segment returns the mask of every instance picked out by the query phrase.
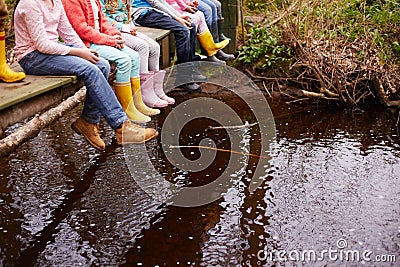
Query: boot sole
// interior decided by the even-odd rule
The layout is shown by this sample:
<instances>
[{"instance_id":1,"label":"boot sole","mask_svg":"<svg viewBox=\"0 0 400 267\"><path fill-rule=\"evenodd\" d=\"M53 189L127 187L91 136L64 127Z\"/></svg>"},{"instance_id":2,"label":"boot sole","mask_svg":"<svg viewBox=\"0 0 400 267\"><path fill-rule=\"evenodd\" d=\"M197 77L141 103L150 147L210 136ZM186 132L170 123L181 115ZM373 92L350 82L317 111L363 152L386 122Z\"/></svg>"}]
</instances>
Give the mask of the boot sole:
<instances>
[{"instance_id":1,"label":"boot sole","mask_svg":"<svg viewBox=\"0 0 400 267\"><path fill-rule=\"evenodd\" d=\"M8 80L4 79L0 79L2 81L8 83L12 83L21 81L25 79L27 77L23 77L23 78Z\"/></svg>"},{"instance_id":2,"label":"boot sole","mask_svg":"<svg viewBox=\"0 0 400 267\"><path fill-rule=\"evenodd\" d=\"M104 151L106 149L104 148L99 147L90 141L75 124L74 122L72 125L71 123L71 127L77 134L82 135L83 135L85 139L91 146L100 151Z\"/></svg>"},{"instance_id":3,"label":"boot sole","mask_svg":"<svg viewBox=\"0 0 400 267\"><path fill-rule=\"evenodd\" d=\"M126 144L142 144L152 139L157 137L159 134L157 130L155 133L155 134L142 141L137 142L133 142L125 143ZM122 142L120 142L117 138L117 144L121 146L122 144L123 146Z\"/></svg>"}]
</instances>

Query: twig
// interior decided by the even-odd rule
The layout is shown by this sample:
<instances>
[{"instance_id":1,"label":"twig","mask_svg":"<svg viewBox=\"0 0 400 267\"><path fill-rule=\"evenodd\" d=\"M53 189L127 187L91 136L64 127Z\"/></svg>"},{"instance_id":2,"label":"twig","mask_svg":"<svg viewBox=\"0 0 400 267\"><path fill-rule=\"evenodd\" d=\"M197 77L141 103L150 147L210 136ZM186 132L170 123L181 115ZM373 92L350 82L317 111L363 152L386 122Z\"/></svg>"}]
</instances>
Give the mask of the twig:
<instances>
[{"instance_id":1,"label":"twig","mask_svg":"<svg viewBox=\"0 0 400 267\"><path fill-rule=\"evenodd\" d=\"M258 122L255 122L250 124L246 121L244 125L230 126L222 126L214 127L210 126L206 129L209 130L226 129L235 129L248 128L258 124Z\"/></svg>"},{"instance_id":2,"label":"twig","mask_svg":"<svg viewBox=\"0 0 400 267\"><path fill-rule=\"evenodd\" d=\"M214 150L223 152L227 152L237 154L250 156L259 158L270 159L270 157L267 157L254 154L250 153L248 153L237 151L230 150L217 148L204 146L177 146L171 145L168 147L173 148L179 149L182 148L196 148Z\"/></svg>"},{"instance_id":3,"label":"twig","mask_svg":"<svg viewBox=\"0 0 400 267\"><path fill-rule=\"evenodd\" d=\"M35 117L15 131L0 141L0 157L6 156L10 154L19 146L26 141L36 136L44 128L55 121L74 108L83 101L86 95L86 88L84 87L77 92L73 95L57 106L51 109L40 115L36 115Z\"/></svg>"},{"instance_id":4,"label":"twig","mask_svg":"<svg viewBox=\"0 0 400 267\"><path fill-rule=\"evenodd\" d=\"M270 92L268 90L264 81L262 81L263 86L265 90L268 94L271 99L272 97L272 96Z\"/></svg>"},{"instance_id":5,"label":"twig","mask_svg":"<svg viewBox=\"0 0 400 267\"><path fill-rule=\"evenodd\" d=\"M290 13L291 13L294 8L298 5L299 0L297 0L284 12L283 12L281 16L280 16L276 19L272 21L267 24L267 27L270 27L277 23Z\"/></svg>"}]
</instances>

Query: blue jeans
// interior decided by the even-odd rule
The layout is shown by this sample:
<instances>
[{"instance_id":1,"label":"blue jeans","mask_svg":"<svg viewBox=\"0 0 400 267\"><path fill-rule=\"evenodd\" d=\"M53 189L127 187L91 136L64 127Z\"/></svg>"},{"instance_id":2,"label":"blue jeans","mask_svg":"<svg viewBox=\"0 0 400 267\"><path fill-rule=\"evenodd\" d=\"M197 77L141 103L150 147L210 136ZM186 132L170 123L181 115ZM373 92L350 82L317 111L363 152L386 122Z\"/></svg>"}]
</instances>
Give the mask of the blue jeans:
<instances>
[{"instance_id":1,"label":"blue jeans","mask_svg":"<svg viewBox=\"0 0 400 267\"><path fill-rule=\"evenodd\" d=\"M110 70L110 66L106 60L102 59L95 65L86 60L77 56L65 55L54 55L44 54L36 50L23 57L19 62L26 74L37 75L74 75L82 79L87 89L85 102L81 117L85 119L88 123L99 124L101 114L105 119L112 129L115 129L128 119L113 91L109 85L107 79Z\"/></svg>"},{"instance_id":2,"label":"blue jeans","mask_svg":"<svg viewBox=\"0 0 400 267\"><path fill-rule=\"evenodd\" d=\"M178 64L192 61L194 57L196 48L196 28L192 23L192 29L190 30L174 19L163 13L159 12L155 10L150 10L144 15L139 17L136 21L141 26L171 30L174 34L176 45L177 61Z\"/></svg>"},{"instance_id":3,"label":"blue jeans","mask_svg":"<svg viewBox=\"0 0 400 267\"><path fill-rule=\"evenodd\" d=\"M205 18L207 25L211 31L211 29L213 23L217 23L218 17L218 13L216 5L211 1L209 0L199 0L198 3L198 9L202 12L204 13Z\"/></svg>"},{"instance_id":4,"label":"blue jeans","mask_svg":"<svg viewBox=\"0 0 400 267\"><path fill-rule=\"evenodd\" d=\"M140 61L139 53L126 46L124 48L120 49L113 47L105 45L91 44L89 48L96 50L99 54L99 56L105 59L116 63L117 70L116 75L116 82L122 83L125 82L130 82L130 78L134 78L139 77Z\"/></svg>"}]
</instances>

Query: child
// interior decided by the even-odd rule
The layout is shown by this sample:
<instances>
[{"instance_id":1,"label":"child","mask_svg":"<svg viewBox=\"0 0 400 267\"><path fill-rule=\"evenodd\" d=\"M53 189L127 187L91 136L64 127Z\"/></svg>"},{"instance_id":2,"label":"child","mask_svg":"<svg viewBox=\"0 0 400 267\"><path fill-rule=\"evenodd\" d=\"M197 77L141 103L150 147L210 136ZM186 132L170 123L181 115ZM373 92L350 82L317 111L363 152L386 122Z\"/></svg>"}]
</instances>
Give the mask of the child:
<instances>
[{"instance_id":1,"label":"child","mask_svg":"<svg viewBox=\"0 0 400 267\"><path fill-rule=\"evenodd\" d=\"M110 68L107 61L98 57L96 52L87 48L72 28L64 11L61 0L21 0L14 11L15 49L17 60L27 74L38 75L75 75L82 79L87 89L86 97L81 117L76 120L71 126L77 133L82 134L91 145L99 150L105 150L105 144L99 135L99 123L101 114L114 130L118 144L143 143L157 136L158 132L151 128L143 128L130 122L114 94L107 81ZM57 42L60 36L65 44Z\"/></svg>"},{"instance_id":2,"label":"child","mask_svg":"<svg viewBox=\"0 0 400 267\"><path fill-rule=\"evenodd\" d=\"M66 14L72 26L78 35L88 47L97 51L101 57L116 63L117 68L116 79L113 86L118 99L130 119L139 122L146 122L150 121L150 116L159 114L160 110L147 107L142 100L140 88L139 65L139 53L124 45L124 40L120 33L116 28L112 27L101 10L101 6L99 0L62 0ZM169 104L165 101L155 96L151 100L152 107L161 108ZM134 102L134 106L129 104Z\"/></svg>"},{"instance_id":3,"label":"child","mask_svg":"<svg viewBox=\"0 0 400 267\"><path fill-rule=\"evenodd\" d=\"M179 14L176 14L175 10L164 1L156 0L133 0L132 5L132 20L136 23L142 26L171 30L175 37L177 60L179 72L186 76L192 76L192 80L203 81L208 79L204 76L199 74L194 64L192 64L193 68L189 69L185 67L191 64L185 64L184 67L180 68L180 63L188 63L195 60L196 40L196 27L192 24L187 16ZM201 91L201 87L197 83L192 82L179 86L189 92L197 92ZM167 15L170 11L172 15Z\"/></svg>"},{"instance_id":4,"label":"child","mask_svg":"<svg viewBox=\"0 0 400 267\"><path fill-rule=\"evenodd\" d=\"M1 80L5 82L15 82L23 80L26 76L25 73L21 72L16 72L11 69L8 65L6 60L5 39L5 33L4 24L3 20L7 18L8 16L8 10L4 0L0 0L0 80Z\"/></svg>"},{"instance_id":5,"label":"child","mask_svg":"<svg viewBox=\"0 0 400 267\"><path fill-rule=\"evenodd\" d=\"M197 5L198 9L204 13L207 24L213 36L215 42L222 41L228 38L223 34L222 29L222 24L224 20L222 13L222 8L221 3L217 0L196 0L191 3ZM217 52L216 57L221 60L226 61L230 60L234 60L235 58L233 54L226 54L221 50Z\"/></svg>"},{"instance_id":6,"label":"child","mask_svg":"<svg viewBox=\"0 0 400 267\"><path fill-rule=\"evenodd\" d=\"M187 0L166 0L176 11L183 15L189 16L197 29L197 33L199 41L202 47L205 51L207 55L207 60L212 62L225 64L225 61L220 60L214 56L227 45L229 42L228 38L222 41L217 43L214 42L212 35L209 29L205 20L204 14L200 11L198 11L196 6L191 2Z\"/></svg>"},{"instance_id":7,"label":"child","mask_svg":"<svg viewBox=\"0 0 400 267\"><path fill-rule=\"evenodd\" d=\"M159 98L166 101L171 105L175 103L175 100L164 93L163 86L164 77L166 72L163 70L159 70L160 47L158 43L146 35L138 31L136 26L130 22L129 10L130 6L124 3L130 1L122 0L100 0L103 12L112 26L117 28L122 34L125 41L125 45L138 52L140 59L140 67L141 91L143 100L146 105L152 106L152 99Z\"/></svg>"}]
</instances>

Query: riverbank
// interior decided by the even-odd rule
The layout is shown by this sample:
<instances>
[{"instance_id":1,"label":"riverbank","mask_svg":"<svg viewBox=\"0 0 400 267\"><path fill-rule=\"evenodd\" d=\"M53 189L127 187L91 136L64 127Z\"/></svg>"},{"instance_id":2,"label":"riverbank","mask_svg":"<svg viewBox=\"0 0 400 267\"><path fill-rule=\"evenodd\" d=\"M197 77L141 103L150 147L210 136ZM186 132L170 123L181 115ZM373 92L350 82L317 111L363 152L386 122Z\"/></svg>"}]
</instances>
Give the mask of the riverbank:
<instances>
[{"instance_id":1,"label":"riverbank","mask_svg":"<svg viewBox=\"0 0 400 267\"><path fill-rule=\"evenodd\" d=\"M389 1L370 2L366 1L320 1L316 2L298 1L288 1L284 5L278 1L265 2L256 0L244 1L244 22L242 43L238 50L238 57L236 66L248 74L261 88L269 92L272 96L277 95L288 98L287 102L302 103L307 105L311 102L322 102L345 107L361 107L373 103L379 103L391 109L396 115L400 106L400 92L399 57L400 7Z\"/></svg>"}]
</instances>

